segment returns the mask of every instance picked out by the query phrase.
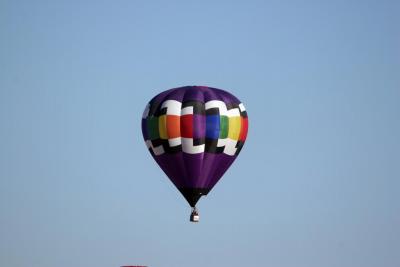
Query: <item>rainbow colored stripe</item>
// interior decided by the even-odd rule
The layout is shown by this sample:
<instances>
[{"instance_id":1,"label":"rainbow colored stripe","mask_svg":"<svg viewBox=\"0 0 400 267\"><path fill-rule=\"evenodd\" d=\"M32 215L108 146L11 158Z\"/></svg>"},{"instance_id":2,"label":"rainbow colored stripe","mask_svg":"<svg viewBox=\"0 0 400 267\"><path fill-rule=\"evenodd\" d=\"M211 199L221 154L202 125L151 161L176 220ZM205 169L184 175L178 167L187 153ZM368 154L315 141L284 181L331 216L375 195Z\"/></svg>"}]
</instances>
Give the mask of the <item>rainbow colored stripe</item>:
<instances>
[{"instance_id":1,"label":"rainbow colored stripe","mask_svg":"<svg viewBox=\"0 0 400 267\"><path fill-rule=\"evenodd\" d=\"M239 152L246 138L248 129L248 123L247 114L243 104L227 106L223 101L213 100L205 103L192 101L188 103L183 103L173 100L168 100L161 104L161 108L155 109L152 112L149 104L143 115L143 126L146 143L149 148L156 156L166 152L173 153L179 151L192 154L207 152L216 153L224 153L228 155L234 155Z\"/></svg>"}]
</instances>

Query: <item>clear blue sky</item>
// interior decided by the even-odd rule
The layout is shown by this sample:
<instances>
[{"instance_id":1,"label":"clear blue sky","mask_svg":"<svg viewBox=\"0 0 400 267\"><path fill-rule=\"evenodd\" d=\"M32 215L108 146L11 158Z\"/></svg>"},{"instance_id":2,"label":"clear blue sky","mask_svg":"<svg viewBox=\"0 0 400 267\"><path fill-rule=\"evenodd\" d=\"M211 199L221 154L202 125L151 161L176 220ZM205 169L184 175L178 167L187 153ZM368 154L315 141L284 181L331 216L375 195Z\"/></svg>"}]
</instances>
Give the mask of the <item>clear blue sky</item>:
<instances>
[{"instance_id":1,"label":"clear blue sky","mask_svg":"<svg viewBox=\"0 0 400 267\"><path fill-rule=\"evenodd\" d=\"M127 264L143 264L151 267L258 266L285 267L400 267L400 15L400 1L345 1L220 1L75 1L0 1L0 267L67 267L109 267ZM228 90L242 100L248 110L250 125L248 140L236 162L210 194L199 202L201 222L195 225L188 222L189 206L153 161L142 140L140 125L141 114L147 102L160 91L183 85L207 85Z\"/></svg>"}]
</instances>

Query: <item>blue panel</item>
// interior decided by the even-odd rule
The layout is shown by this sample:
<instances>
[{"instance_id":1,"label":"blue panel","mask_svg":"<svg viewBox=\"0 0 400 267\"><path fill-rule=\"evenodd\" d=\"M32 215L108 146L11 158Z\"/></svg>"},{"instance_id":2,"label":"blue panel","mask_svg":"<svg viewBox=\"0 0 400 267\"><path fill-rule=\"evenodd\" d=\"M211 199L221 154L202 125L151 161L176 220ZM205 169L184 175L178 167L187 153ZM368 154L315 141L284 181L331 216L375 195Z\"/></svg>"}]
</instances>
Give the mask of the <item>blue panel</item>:
<instances>
[{"instance_id":1,"label":"blue panel","mask_svg":"<svg viewBox=\"0 0 400 267\"><path fill-rule=\"evenodd\" d=\"M218 139L219 138L220 126L220 119L219 115L209 115L207 116L206 117L206 138L214 139Z\"/></svg>"}]
</instances>

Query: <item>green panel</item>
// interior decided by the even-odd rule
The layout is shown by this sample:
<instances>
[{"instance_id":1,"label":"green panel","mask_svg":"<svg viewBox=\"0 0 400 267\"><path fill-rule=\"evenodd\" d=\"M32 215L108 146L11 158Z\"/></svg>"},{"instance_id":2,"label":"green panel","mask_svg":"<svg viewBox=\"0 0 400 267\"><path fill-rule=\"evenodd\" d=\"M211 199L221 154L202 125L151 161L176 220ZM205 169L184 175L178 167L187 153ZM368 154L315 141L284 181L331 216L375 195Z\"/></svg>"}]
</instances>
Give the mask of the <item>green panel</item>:
<instances>
[{"instance_id":1,"label":"green panel","mask_svg":"<svg viewBox=\"0 0 400 267\"><path fill-rule=\"evenodd\" d=\"M220 134L219 138L222 139L227 138L228 135L229 121L227 116L220 116Z\"/></svg>"},{"instance_id":2,"label":"green panel","mask_svg":"<svg viewBox=\"0 0 400 267\"><path fill-rule=\"evenodd\" d=\"M148 117L147 120L147 126L149 138L151 140L158 139L159 137L159 118L157 117Z\"/></svg>"}]
</instances>

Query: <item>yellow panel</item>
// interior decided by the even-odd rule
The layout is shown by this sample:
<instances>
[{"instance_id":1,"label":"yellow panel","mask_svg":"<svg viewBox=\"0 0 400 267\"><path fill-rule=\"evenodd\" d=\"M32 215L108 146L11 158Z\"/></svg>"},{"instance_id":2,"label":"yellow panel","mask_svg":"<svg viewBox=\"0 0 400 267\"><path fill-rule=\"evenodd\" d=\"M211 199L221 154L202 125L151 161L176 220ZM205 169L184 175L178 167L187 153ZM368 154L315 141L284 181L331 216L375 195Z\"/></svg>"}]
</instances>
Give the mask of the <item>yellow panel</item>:
<instances>
[{"instance_id":1,"label":"yellow panel","mask_svg":"<svg viewBox=\"0 0 400 267\"><path fill-rule=\"evenodd\" d=\"M238 140L239 138L241 125L241 121L240 116L237 116L233 117L229 117L229 125L228 138L235 140Z\"/></svg>"},{"instance_id":2,"label":"yellow panel","mask_svg":"<svg viewBox=\"0 0 400 267\"><path fill-rule=\"evenodd\" d=\"M161 139L168 139L166 123L166 115L163 115L159 117L159 134Z\"/></svg>"}]
</instances>

